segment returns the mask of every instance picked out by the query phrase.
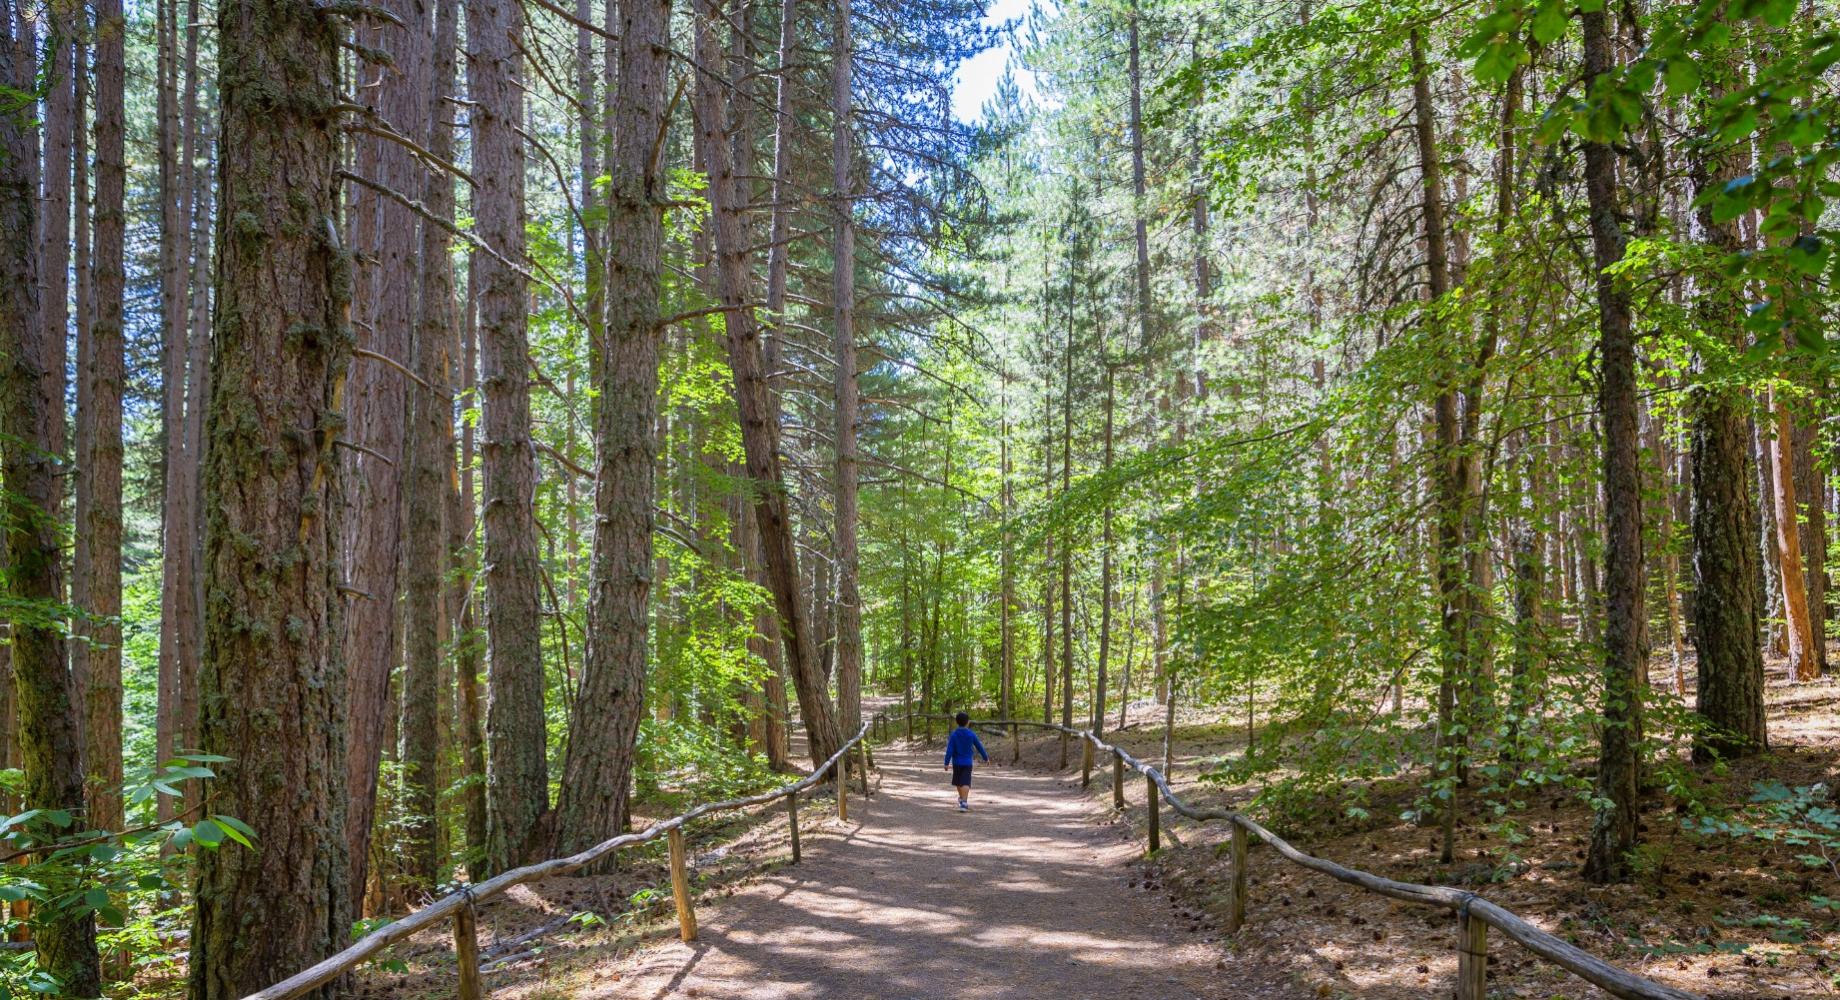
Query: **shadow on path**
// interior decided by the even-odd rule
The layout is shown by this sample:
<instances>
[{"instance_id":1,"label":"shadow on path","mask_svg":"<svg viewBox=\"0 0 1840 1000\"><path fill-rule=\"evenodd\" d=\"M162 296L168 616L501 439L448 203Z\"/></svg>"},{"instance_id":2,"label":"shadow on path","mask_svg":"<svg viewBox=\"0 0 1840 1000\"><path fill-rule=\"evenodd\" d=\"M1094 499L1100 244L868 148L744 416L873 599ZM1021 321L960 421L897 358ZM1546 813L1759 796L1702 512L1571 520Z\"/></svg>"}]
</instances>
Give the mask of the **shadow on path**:
<instances>
[{"instance_id":1,"label":"shadow on path","mask_svg":"<svg viewBox=\"0 0 1840 1000\"><path fill-rule=\"evenodd\" d=\"M639 954L625 976L590 996L650 1000L671 996L738 998L915 998L1100 998L1233 998L1278 996L1214 969L1218 953L1177 928L1164 900L1128 886L1123 863L1140 849L1089 822L1089 801L1059 785L1053 775L980 766L970 813L960 814L938 755L885 748L879 755L883 778L878 795L867 804L852 796L847 837L813 838L800 866L786 867L699 912L700 936L694 946L674 942Z\"/></svg>"}]
</instances>

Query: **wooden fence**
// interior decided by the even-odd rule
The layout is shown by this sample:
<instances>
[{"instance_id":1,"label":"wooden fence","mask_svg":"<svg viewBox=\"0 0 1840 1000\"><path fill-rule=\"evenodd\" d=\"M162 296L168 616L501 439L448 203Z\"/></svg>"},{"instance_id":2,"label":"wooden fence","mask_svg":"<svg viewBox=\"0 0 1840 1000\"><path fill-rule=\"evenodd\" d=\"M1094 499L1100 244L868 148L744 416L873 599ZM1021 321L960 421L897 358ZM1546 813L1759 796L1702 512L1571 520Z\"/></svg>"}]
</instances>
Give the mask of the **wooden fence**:
<instances>
[{"instance_id":1,"label":"wooden fence","mask_svg":"<svg viewBox=\"0 0 1840 1000\"><path fill-rule=\"evenodd\" d=\"M1089 785L1097 751L1113 756L1113 806L1123 810L1126 768L1144 775L1147 795L1147 838L1150 851L1160 849L1160 806L1163 801L1176 812L1198 822L1219 820L1231 823L1231 885L1225 931L1236 935L1248 916L1248 834L1255 836L1297 865L1387 897L1454 911L1457 917L1456 947L1458 954L1457 1000L1484 1000L1486 994L1488 929L1493 928L1522 947L1613 995L1628 1000L1702 1000L1698 996L1637 976L1565 942L1477 893L1450 887L1401 882L1347 867L1302 852L1249 817L1235 811L1192 807L1174 793L1163 773L1119 747L1103 741L1087 730L1019 720L978 720L976 727L1009 729L1013 760L1020 756L1019 729L1024 726L1059 732L1082 741L1082 787ZM888 719L878 716L871 720L887 732ZM917 718L941 719L950 717L913 715Z\"/></svg>"},{"instance_id":2,"label":"wooden fence","mask_svg":"<svg viewBox=\"0 0 1840 1000\"><path fill-rule=\"evenodd\" d=\"M475 885L468 885L366 935L348 947L284 981L250 995L243 1000L287 1000L333 982L388 946L451 918L453 924L454 946L459 968L459 1000L479 1000L484 994L480 976L475 914L477 903L502 894L513 886L579 870L618 851L664 837L668 838L671 879L681 938L687 942L696 938L696 924L685 857L684 830L691 821L714 813L730 811L785 799L790 823L792 859L796 864L801 854L798 826L798 795L838 768L837 815L847 821L848 799L843 762L851 750L857 750L861 764L863 795L869 796L869 758L865 739L876 719L865 721L853 737L808 777L793 784L751 796L697 806L680 815L653 824L642 831L617 836L576 854L513 869Z\"/></svg>"}]
</instances>

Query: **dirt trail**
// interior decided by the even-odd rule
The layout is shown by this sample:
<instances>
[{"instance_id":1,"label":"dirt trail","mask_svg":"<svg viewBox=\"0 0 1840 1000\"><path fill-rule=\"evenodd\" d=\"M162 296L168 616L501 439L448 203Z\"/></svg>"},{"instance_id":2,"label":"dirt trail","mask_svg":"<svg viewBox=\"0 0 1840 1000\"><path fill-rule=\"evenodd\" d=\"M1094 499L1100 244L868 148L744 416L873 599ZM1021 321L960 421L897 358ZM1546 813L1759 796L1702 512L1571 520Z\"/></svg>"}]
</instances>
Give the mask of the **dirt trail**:
<instances>
[{"instance_id":1,"label":"dirt trail","mask_svg":"<svg viewBox=\"0 0 1840 1000\"><path fill-rule=\"evenodd\" d=\"M641 952L620 978L592 996L607 998L854 998L947 1000L1241 998L1301 995L1272 979L1229 959L1220 970L1221 946L1201 942L1175 919L1165 898L1130 886L1125 863L1142 849L1094 822L1093 804L1052 775L1000 767L978 768L971 813L959 814L937 752L886 749L879 754L881 789L869 804L852 795L846 836L812 838L800 866L787 867L698 912L701 934L693 946L676 942Z\"/></svg>"}]
</instances>

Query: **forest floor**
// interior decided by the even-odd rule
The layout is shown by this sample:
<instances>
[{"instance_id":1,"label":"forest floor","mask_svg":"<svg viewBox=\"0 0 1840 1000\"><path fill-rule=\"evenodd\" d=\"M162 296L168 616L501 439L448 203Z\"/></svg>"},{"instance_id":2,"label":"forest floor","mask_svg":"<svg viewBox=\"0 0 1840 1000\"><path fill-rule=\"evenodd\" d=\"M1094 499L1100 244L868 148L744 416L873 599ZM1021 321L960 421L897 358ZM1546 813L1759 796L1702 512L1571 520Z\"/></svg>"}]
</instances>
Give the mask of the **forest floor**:
<instances>
[{"instance_id":1,"label":"forest floor","mask_svg":"<svg viewBox=\"0 0 1840 1000\"><path fill-rule=\"evenodd\" d=\"M853 801L849 836L818 842L798 866L779 869L703 911L698 942L676 942L639 953L617 981L577 995L598 998L655 998L675 995L734 998L1016 998L1275 998L1303 996L1261 970L1223 976L1226 957L1215 938L1185 934L1186 922L1167 902L1132 891L1129 861L1142 849L1098 820L1097 811L1055 775L998 766L978 770L970 813L960 813L934 750L889 747L880 752L881 788L868 807Z\"/></svg>"},{"instance_id":2,"label":"forest floor","mask_svg":"<svg viewBox=\"0 0 1840 1000\"><path fill-rule=\"evenodd\" d=\"M838 821L828 795L801 808L802 862L789 866L783 810L758 813L693 837L693 875L698 887L698 941L679 943L664 868L646 858L611 876L559 878L515 890L509 900L481 907L480 923L486 983L494 997L521 1000L661 998L965 998L1019 1000L1098 996L1110 1000L1300 1000L1307 995L1280 973L1234 959L1214 932L1202 933L1186 908L1138 890L1141 841L1059 775L1002 765L978 770L971 813L960 814L934 749L902 744L879 749L874 798L850 797L848 824ZM439 933L412 940L361 977L357 995L380 1000L419 1000L453 995L451 944ZM612 921L568 922L582 912L627 914ZM993 748L996 761L1007 762L1006 748Z\"/></svg>"},{"instance_id":3,"label":"forest floor","mask_svg":"<svg viewBox=\"0 0 1840 1000\"><path fill-rule=\"evenodd\" d=\"M1808 897L1840 894L1831 873L1798 862L1802 849L1686 832L1677 800L1658 790L1644 800L1645 871L1633 883L1596 888L1578 877L1592 816L1578 796L1557 789L1504 818L1486 814L1473 795L1459 825L1457 858L1450 866L1437 862L1437 832L1399 819L1410 799L1401 789L1366 788L1369 819L1355 822L1335 814L1284 833L1297 847L1321 857L1396 879L1473 888L1552 933L1640 974L1708 998L1840 997L1840 914L1815 909ZM1454 922L1449 912L1389 900L1292 865L1267 848L1253 848L1248 923L1233 948L1232 966L1267 968L1313 996L1411 1000L1448 993L1455 976ZM1772 663L1768 693L1772 751L1718 771L1701 769L1698 793L1732 807L1746 802L1756 782L1840 786L1840 678L1797 685ZM1191 932L1206 933L1225 916L1230 865L1224 824L1196 825L1164 809L1165 850L1139 865L1135 885L1192 915ZM1253 785L1225 786L1199 778L1211 763L1243 753L1244 725L1186 711L1176 725L1173 774L1180 795L1199 806L1244 804L1257 792ZM1491 940L1490 996L1579 1000L1607 995L1505 940ZM1161 709L1145 705L1141 716L1155 720L1107 736L1146 760L1161 760ZM1044 735L1022 741L1022 766L1063 774L1072 787L1079 782L1077 744L1070 771L1061 771L1058 737ZM1144 782L1128 781L1125 820L1142 836ZM1095 806L1111 802L1109 765L1095 772L1089 795ZM1499 834L1502 819L1512 820L1529 839L1510 847Z\"/></svg>"}]
</instances>

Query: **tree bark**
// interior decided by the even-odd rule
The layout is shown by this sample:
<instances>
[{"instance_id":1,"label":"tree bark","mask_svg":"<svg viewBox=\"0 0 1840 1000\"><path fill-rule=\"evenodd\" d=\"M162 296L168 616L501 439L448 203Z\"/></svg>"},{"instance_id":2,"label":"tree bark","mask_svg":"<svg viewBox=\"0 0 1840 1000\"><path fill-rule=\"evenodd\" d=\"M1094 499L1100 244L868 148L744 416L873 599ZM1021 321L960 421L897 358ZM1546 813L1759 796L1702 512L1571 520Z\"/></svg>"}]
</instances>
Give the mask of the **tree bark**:
<instances>
[{"instance_id":1,"label":"tree bark","mask_svg":"<svg viewBox=\"0 0 1840 1000\"><path fill-rule=\"evenodd\" d=\"M1695 742L1693 756L1700 761L1759 752L1767 747L1767 738L1758 594L1758 516L1751 494L1749 407L1743 393L1715 379L1692 394L1692 527L1695 592L1691 625L1697 658L1696 708L1711 728ZM1744 348L1743 302L1718 275L1708 275L1694 309L1703 328L1735 352ZM1721 257L1736 252L1742 244L1735 223L1715 221L1708 206L1698 211L1707 242ZM1695 185L1701 193L1725 186L1732 172L1728 163L1717 160L1695 163Z\"/></svg>"},{"instance_id":2,"label":"tree bark","mask_svg":"<svg viewBox=\"0 0 1840 1000\"><path fill-rule=\"evenodd\" d=\"M769 379L774 374L779 348L789 333L784 314L787 291L791 242L790 229L794 205L792 187L793 132L797 125L793 88L798 67L796 61L798 1L781 0L774 107L775 118L767 279L766 309L772 334L764 353Z\"/></svg>"},{"instance_id":3,"label":"tree bark","mask_svg":"<svg viewBox=\"0 0 1840 1000\"><path fill-rule=\"evenodd\" d=\"M103 830L122 828L122 725L121 594L125 259L125 24L119 0L99 0L96 10L94 272L95 311L88 357L84 359L90 412L78 415L86 423L84 464L88 486L86 507L78 512L80 533L86 538L89 564L84 569L88 613L92 616L83 650L86 752L92 825Z\"/></svg>"},{"instance_id":4,"label":"tree bark","mask_svg":"<svg viewBox=\"0 0 1840 1000\"><path fill-rule=\"evenodd\" d=\"M715 0L698 0L698 52L702 52L696 103L700 138L710 177L709 192L720 304L725 308L726 342L754 506L763 545L765 570L780 618L786 656L808 735L808 747L814 764L828 759L841 744L835 712L826 689L806 609L802 607L797 555L779 452L779 429L764 366L758 326L750 305L746 228L742 216L744 199L726 129L726 82L710 76L723 63L712 25L722 18Z\"/></svg>"},{"instance_id":5,"label":"tree bark","mask_svg":"<svg viewBox=\"0 0 1840 1000\"><path fill-rule=\"evenodd\" d=\"M1055 633L1055 590L1053 577L1055 538L1051 532L1043 540L1042 608L1043 723L1052 723L1055 687L1054 639ZM1042 393L1043 465L1042 489L1044 498L1050 499L1054 480L1053 461L1052 376L1044 372Z\"/></svg>"},{"instance_id":6,"label":"tree bark","mask_svg":"<svg viewBox=\"0 0 1840 1000\"><path fill-rule=\"evenodd\" d=\"M195 0L189 6L182 66L160 70L164 80L183 69L183 86L179 103L168 106L166 87L161 88L159 136L161 198L162 420L164 451L160 654L157 679L156 754L161 762L196 744L199 658L202 643L199 510L204 392L210 332L211 178L194 166L206 126L198 102L197 52L202 20ZM171 821L179 806L172 796L160 796L156 812L162 821ZM177 27L165 22L171 15L162 9L162 31ZM162 58L171 58L163 47L171 44L162 34Z\"/></svg>"},{"instance_id":7,"label":"tree bark","mask_svg":"<svg viewBox=\"0 0 1840 1000\"><path fill-rule=\"evenodd\" d=\"M1827 642L1827 540L1824 489L1826 474L1818 445L1819 423L1805 414L1792 414L1796 502L1800 513L1799 533L1807 595L1813 676L1818 677L1826 674L1828 667ZM1827 387L1821 384L1819 398L1823 398Z\"/></svg>"},{"instance_id":8,"label":"tree bark","mask_svg":"<svg viewBox=\"0 0 1840 1000\"><path fill-rule=\"evenodd\" d=\"M369 866L379 767L388 741L391 678L400 655L397 624L404 513L406 378L393 367L368 359L355 368L348 395L346 438L360 446L343 452L349 509L341 539L348 589L343 636L349 673L348 826L353 898L363 893ZM395 200L363 190L353 205L360 214L354 248L366 265L354 274L369 328L359 331L363 347L396 360L409 358L416 319L420 215ZM381 74L373 95L382 118L405 136L423 141L428 103L429 9L411 0L389 0L385 4L407 27L382 24L358 29L371 47L390 52L392 66ZM398 192L423 192L428 169L402 144L380 138L362 137L382 185Z\"/></svg>"},{"instance_id":9,"label":"tree bark","mask_svg":"<svg viewBox=\"0 0 1840 1000\"><path fill-rule=\"evenodd\" d=\"M458 466L449 476L448 513L448 555L451 581L448 598L453 630L460 754L467 782L463 795L465 834L469 872L482 867L488 845L486 790L487 771L479 681L483 636L478 634L474 607L476 571L473 535L476 523L474 476L475 458L473 422L461 419ZM469 400L476 393L477 349L475 295L477 288L477 253L468 257L468 276L460 319L460 341L451 382Z\"/></svg>"},{"instance_id":10,"label":"tree bark","mask_svg":"<svg viewBox=\"0 0 1840 1000\"><path fill-rule=\"evenodd\" d=\"M78 713L61 623L54 620L63 596L59 526L55 517L62 488L58 447L63 419L63 372L52 368L56 356L39 312L37 194L33 168L38 154L32 102L0 108L0 255L0 437L9 443L0 453L0 504L4 504L5 556L10 597L30 605L38 614L13 616L8 629L26 807L80 812L84 805L84 775ZM101 993L93 915L43 906L33 912L39 966L58 978L64 994L89 997ZM36 69L30 58L31 42L17 34L31 31L27 15L12 2L0 6L0 84L15 93L34 93Z\"/></svg>"},{"instance_id":11,"label":"tree bark","mask_svg":"<svg viewBox=\"0 0 1840 1000\"><path fill-rule=\"evenodd\" d=\"M433 888L440 876L439 809L442 709L442 658L451 636L451 612L446 606L448 474L452 460L452 401L447 391L457 319L450 233L442 225L422 224L418 287L420 291L410 364L423 384L410 386L404 507L405 563L403 742L406 875L421 889ZM445 122L455 77L458 9L455 3L437 4L423 112L418 121L432 156L446 160L453 158L453 130ZM441 170L425 170L424 206L435 219L452 222L455 206L454 179Z\"/></svg>"},{"instance_id":12,"label":"tree bark","mask_svg":"<svg viewBox=\"0 0 1840 1000\"><path fill-rule=\"evenodd\" d=\"M1779 576L1790 674L1798 681L1810 681L1820 676L1808 598L1809 588L1804 575L1796 499L1793 424L1786 404L1772 395L1765 412L1772 428L1766 439L1770 470L1770 497L1773 507Z\"/></svg>"},{"instance_id":13,"label":"tree bark","mask_svg":"<svg viewBox=\"0 0 1840 1000\"><path fill-rule=\"evenodd\" d=\"M64 373L68 363L69 289L73 166L81 163L73 159L76 91L73 43L84 26L83 6L64 0L49 2L49 27L44 42L43 166L40 173L41 203L37 251L40 263L39 321L44 325L51 362L58 371L55 402L61 414L64 406ZM60 417L53 429L53 442L61 455L67 445L65 421ZM106 127L98 120L98 131Z\"/></svg>"},{"instance_id":14,"label":"tree bark","mask_svg":"<svg viewBox=\"0 0 1840 1000\"><path fill-rule=\"evenodd\" d=\"M1624 258L1625 238L1619 219L1615 152L1608 142L1584 142L1585 171L1599 324L1600 381L1599 402L1604 435L1603 471L1606 542L1604 578L1605 612L1601 744L1596 793L1601 804L1594 819L1584 870L1586 879L1600 884L1623 879L1628 874L1628 854L1638 844L1638 808L1642 711L1640 631L1643 617L1641 510L1634 339L1629 293L1607 271ZM1604 10L1582 12L1585 84L1612 70L1614 55Z\"/></svg>"},{"instance_id":15,"label":"tree bark","mask_svg":"<svg viewBox=\"0 0 1840 1000\"><path fill-rule=\"evenodd\" d=\"M858 546L858 436L859 402L856 341L854 184L852 166L855 155L851 111L852 67L855 53L851 21L851 0L833 0L832 102L833 270L833 328L836 371L834 384L835 426L834 528L837 624L835 672L840 733L853 734L860 725L863 648Z\"/></svg>"},{"instance_id":16,"label":"tree bark","mask_svg":"<svg viewBox=\"0 0 1840 1000\"><path fill-rule=\"evenodd\" d=\"M1061 651L1061 725L1063 729L1059 743L1060 757L1059 766L1064 769L1068 764L1070 738L1064 730L1072 727L1073 677L1072 601L1071 588L1072 558L1072 532L1063 526L1059 532L1060 625ZM1063 499L1069 494L1071 483L1071 410L1074 339L1074 266L1070 257L1069 268L1066 338L1063 347L1062 417L1060 471L1060 495Z\"/></svg>"},{"instance_id":17,"label":"tree bark","mask_svg":"<svg viewBox=\"0 0 1840 1000\"><path fill-rule=\"evenodd\" d=\"M339 460L335 452L351 338L349 320L350 256L340 244L337 120L340 22L329 10L269 0L239 0L219 8L219 184L222 201L213 366L208 403L208 467L204 478L206 614L201 707L202 748L230 759L218 767L213 810L236 817L261 832L259 851L225 847L199 854L190 963L193 1000L222 1000L246 995L323 958L349 941L349 873L345 825L345 674L340 645Z\"/></svg>"},{"instance_id":18,"label":"tree bark","mask_svg":"<svg viewBox=\"0 0 1840 1000\"><path fill-rule=\"evenodd\" d=\"M664 125L671 0L628 0L624 6L619 78L613 104L614 127L608 203L609 233L605 293L608 310L596 425L595 522L589 584L589 627L581 687L571 711L570 737L558 807L559 849L573 853L618 833L627 823L634 748L642 709L648 653L648 606L652 585L655 472L659 454L657 427L661 334L658 310L661 292L664 182L652 148Z\"/></svg>"},{"instance_id":19,"label":"tree bark","mask_svg":"<svg viewBox=\"0 0 1840 1000\"><path fill-rule=\"evenodd\" d=\"M1142 112L1141 29L1142 13L1139 0L1131 0L1127 13L1128 35L1129 126L1131 147L1133 198L1133 230L1135 249L1135 279L1139 348L1147 350L1151 343L1151 280L1147 230L1145 146Z\"/></svg>"},{"instance_id":20,"label":"tree bark","mask_svg":"<svg viewBox=\"0 0 1840 1000\"><path fill-rule=\"evenodd\" d=\"M68 364L69 289L73 168L88 169L73 156L78 115L74 40L85 27L82 5L60 0L48 4L50 25L45 40L44 108L40 224L38 248L41 287L39 319L43 326L52 364L58 372L55 403L61 416L53 429L53 442L61 455L67 445L64 419L64 373ZM74 600L75 583L80 574L72 570L73 605L88 608ZM74 541L79 552L87 541L79 531ZM75 457L81 475L85 455L80 452ZM83 667L80 657L73 665L80 678ZM79 380L85 359L78 357ZM106 128L98 121L99 132Z\"/></svg>"},{"instance_id":21,"label":"tree bark","mask_svg":"<svg viewBox=\"0 0 1840 1000\"><path fill-rule=\"evenodd\" d=\"M521 263L525 250L525 224L522 66L523 12L514 0L467 0L468 93L475 102L472 118L477 233L495 253L477 256L480 381L483 389L483 510L488 686L486 730L488 848L483 871L495 873L523 862L537 843L549 805L540 603L540 572L534 510L535 469L529 395L526 278L504 262Z\"/></svg>"},{"instance_id":22,"label":"tree bark","mask_svg":"<svg viewBox=\"0 0 1840 1000\"><path fill-rule=\"evenodd\" d=\"M1435 777L1450 784L1439 811L1442 834L1439 861L1448 864L1453 858L1457 797L1456 776L1463 766L1462 738L1457 734L1456 691L1469 666L1465 605L1465 563L1463 551L1464 485L1460 446L1455 365L1447 361L1440 372L1435 403L1436 580L1440 599L1440 676L1438 694L1438 748ZM1433 308L1449 293L1450 283L1441 164L1437 152L1428 68L1422 36L1415 28L1410 37L1417 141L1421 178L1424 239L1427 250L1427 293ZM1446 355L1455 354L1447 345Z\"/></svg>"},{"instance_id":23,"label":"tree bark","mask_svg":"<svg viewBox=\"0 0 1840 1000\"><path fill-rule=\"evenodd\" d=\"M1011 532L1011 514L1013 502L1012 472L1009 442L1009 375L1007 369L1001 372L1002 392L1000 407L999 456L1001 482L1000 487L999 621L1000 661L1000 685L999 708L1002 718L1016 718L1015 649L1013 617L1016 603L1014 580L1014 542ZM905 589L908 583L903 573L903 654L906 649L906 616Z\"/></svg>"},{"instance_id":24,"label":"tree bark","mask_svg":"<svg viewBox=\"0 0 1840 1000\"><path fill-rule=\"evenodd\" d=\"M182 742L187 719L182 710L181 676L198 655L197 608L186 608L196 563L190 557L195 544L195 496L190 489L194 467L187 459L185 428L189 323L186 311L186 258L190 253L193 231L183 208L196 189L188 180L190 164L181 156L176 25L177 0L163 0L157 5L156 120L160 197L159 273L162 345L162 409L163 462L161 632L156 729L156 756L162 761L171 760ZM169 821L177 811L177 802L161 795L157 808L159 819Z\"/></svg>"},{"instance_id":25,"label":"tree bark","mask_svg":"<svg viewBox=\"0 0 1840 1000\"><path fill-rule=\"evenodd\" d=\"M1114 514L1112 506L1108 500L1102 515L1101 604L1101 619L1098 644L1094 705L1091 714L1091 727L1095 735L1101 734L1104 728L1113 615L1113 574ZM1114 458L1115 386L1116 370L1108 364L1105 377L1103 472L1110 473Z\"/></svg>"}]
</instances>

